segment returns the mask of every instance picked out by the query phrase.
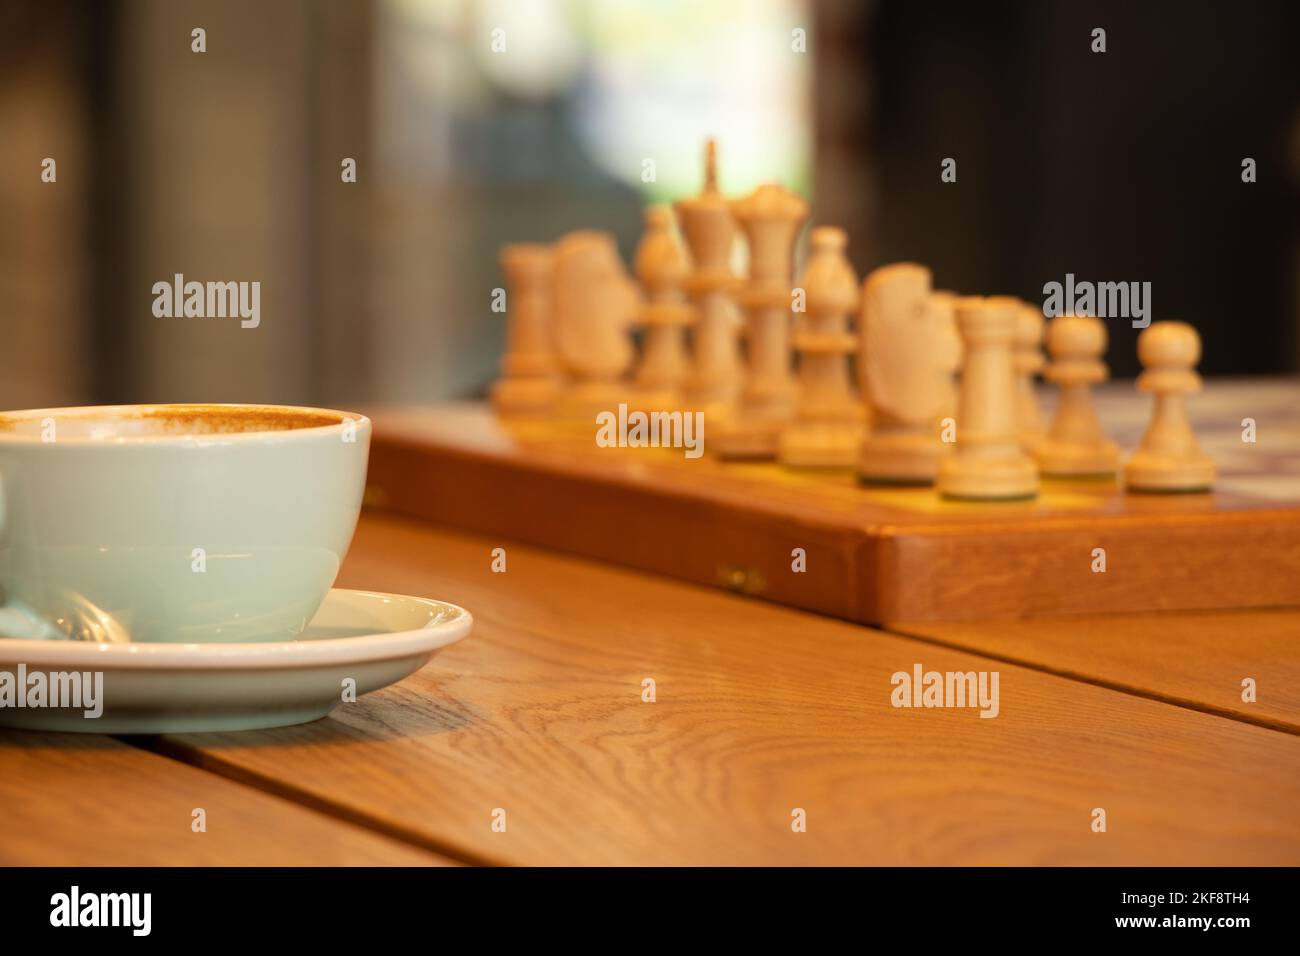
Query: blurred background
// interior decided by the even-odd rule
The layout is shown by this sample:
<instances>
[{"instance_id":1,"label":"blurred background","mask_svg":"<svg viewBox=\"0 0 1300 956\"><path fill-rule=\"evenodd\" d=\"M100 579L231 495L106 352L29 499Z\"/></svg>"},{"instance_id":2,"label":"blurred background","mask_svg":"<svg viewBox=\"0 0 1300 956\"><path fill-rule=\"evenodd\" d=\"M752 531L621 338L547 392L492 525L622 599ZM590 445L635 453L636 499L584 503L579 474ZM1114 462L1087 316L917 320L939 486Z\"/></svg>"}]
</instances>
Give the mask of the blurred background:
<instances>
[{"instance_id":1,"label":"blurred background","mask_svg":"<svg viewBox=\"0 0 1300 956\"><path fill-rule=\"evenodd\" d=\"M1284 373L1300 368L1300 238L1296 229L1300 171L1300 5L1290 1L1237 3L887 2L781 0L0 0L0 407L143 401L251 401L346 405L481 394L496 371L505 319L490 309L499 245L589 227L612 230L629 258L640 233L642 205L699 191L704 137L718 137L723 191L738 194L774 178L812 198L815 222L846 226L858 272L904 258L931 265L937 286L969 293L1009 293L1040 302L1045 281L1151 281L1154 318L1183 318L1202 330L1207 374ZM261 281L261 321L154 317L152 284L179 274L196 281ZM1124 320L1110 322L1114 373L1132 375L1135 331ZM940 181L943 158L957 159L957 183ZM1091 52L1093 28L1106 29L1106 53ZM1242 183L1245 157L1257 161L1257 182ZM342 182L343 159L356 160L357 182ZM205 30L206 53L192 52L194 28ZM56 181L42 182L44 159L55 159Z\"/></svg>"}]
</instances>

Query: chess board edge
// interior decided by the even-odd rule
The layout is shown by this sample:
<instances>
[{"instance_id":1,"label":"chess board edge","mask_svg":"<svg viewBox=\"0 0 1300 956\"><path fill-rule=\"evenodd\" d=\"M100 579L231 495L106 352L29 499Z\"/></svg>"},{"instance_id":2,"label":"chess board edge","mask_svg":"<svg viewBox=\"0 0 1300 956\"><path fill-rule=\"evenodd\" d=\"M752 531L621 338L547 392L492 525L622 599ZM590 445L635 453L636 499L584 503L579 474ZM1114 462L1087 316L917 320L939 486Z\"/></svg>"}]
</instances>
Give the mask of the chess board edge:
<instances>
[{"instance_id":1,"label":"chess board edge","mask_svg":"<svg viewBox=\"0 0 1300 956\"><path fill-rule=\"evenodd\" d=\"M999 512L952 521L941 514L896 521L887 510L782 509L780 503L722 492L707 480L663 482L663 470L635 468L617 448L582 456L533 457L510 445L464 439L457 431L417 426L464 410L435 406L370 412L375 423L366 505L493 538L543 547L739 593L864 624L1009 618L1104 612L1211 609L1300 605L1300 507L1263 503L1257 507L1206 511L1171 498L1167 510L1131 513L1060 513L1010 520ZM795 571L795 549L803 550L807 571ZM1097 548L1105 554L1105 571L1096 570Z\"/></svg>"}]
</instances>

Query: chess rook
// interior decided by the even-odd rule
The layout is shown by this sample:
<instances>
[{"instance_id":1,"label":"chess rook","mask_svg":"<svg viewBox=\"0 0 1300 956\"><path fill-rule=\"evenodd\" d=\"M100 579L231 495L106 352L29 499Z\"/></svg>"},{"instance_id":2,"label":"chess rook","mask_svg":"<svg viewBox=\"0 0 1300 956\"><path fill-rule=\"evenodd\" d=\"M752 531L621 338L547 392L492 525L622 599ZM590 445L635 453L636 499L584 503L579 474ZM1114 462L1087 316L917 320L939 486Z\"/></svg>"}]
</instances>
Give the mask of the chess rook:
<instances>
[{"instance_id":1,"label":"chess rook","mask_svg":"<svg viewBox=\"0 0 1300 956\"><path fill-rule=\"evenodd\" d=\"M591 424L600 411L614 411L627 394L622 379L634 357L628 330L638 308L637 289L624 270L611 234L586 229L562 237L555 245L552 287L556 348L568 379L559 403L560 417L576 423Z\"/></svg>"},{"instance_id":2,"label":"chess rook","mask_svg":"<svg viewBox=\"0 0 1300 956\"><path fill-rule=\"evenodd\" d=\"M551 411L557 398L559 386L557 362L552 351L551 304L552 258L550 249L543 244L522 243L505 246L501 251L500 260L508 285L506 348L501 364L502 377L493 384L490 393L491 403L498 414L507 417L543 416Z\"/></svg>"},{"instance_id":3,"label":"chess rook","mask_svg":"<svg viewBox=\"0 0 1300 956\"><path fill-rule=\"evenodd\" d=\"M863 408L855 398L850 384L848 358L857 349L857 337L848 331L848 315L857 308L859 296L857 279L845 255L847 236L843 229L819 226L811 234L811 255L799 282L805 296L805 310L797 324L792 344L799 355L799 391L795 419L782 431L778 459L785 465L797 467L852 467L856 461L862 436Z\"/></svg>"},{"instance_id":4,"label":"chess rook","mask_svg":"<svg viewBox=\"0 0 1300 956\"><path fill-rule=\"evenodd\" d=\"M681 390L688 368L684 337L686 327L693 321L694 311L686 301L684 287L690 270L686 254L673 231L672 214L667 207L651 207L645 214L647 231L638 247L635 258L635 272L645 294L645 302L640 311L639 322L645 329L641 359L635 378L635 390L629 405L644 411L671 411L681 408Z\"/></svg>"},{"instance_id":5,"label":"chess rook","mask_svg":"<svg viewBox=\"0 0 1300 956\"><path fill-rule=\"evenodd\" d=\"M790 338L793 246L798 233L809 212L808 204L801 197L771 182L758 187L751 195L732 203L732 211L747 240L750 256L750 276L737 297L747 316L747 366L739 413L725 424L710 446L723 458L773 459L777 454L781 430L792 416L795 385L790 366L791 351Z\"/></svg>"},{"instance_id":6,"label":"chess rook","mask_svg":"<svg viewBox=\"0 0 1300 956\"><path fill-rule=\"evenodd\" d=\"M1118 447L1106 438L1096 413L1091 388L1108 377L1108 370L1102 359L1107 346L1107 332L1102 320L1093 316L1062 315L1052 319L1047 328L1047 343L1051 361L1045 373L1046 379L1059 385L1059 400L1055 417L1048 433L1033 449L1043 475L1058 477L1115 475L1119 463Z\"/></svg>"},{"instance_id":7,"label":"chess rook","mask_svg":"<svg viewBox=\"0 0 1300 956\"><path fill-rule=\"evenodd\" d=\"M1016 394L1012 360L1017 315L1010 303L972 297L958 299L956 315L964 350L954 453L940 461L935 487L946 497L987 500L1033 497L1037 494L1039 481L1035 463L1020 447L1017 427Z\"/></svg>"},{"instance_id":8,"label":"chess rook","mask_svg":"<svg viewBox=\"0 0 1300 956\"><path fill-rule=\"evenodd\" d=\"M940 461L951 453L951 446L942 441L941 419L953 411L952 376L960 361L960 340L955 331L951 294L931 292L931 271L916 263L895 263L874 270L864 281L862 295L859 364L859 380L870 409L870 427L859 454L858 477L865 482L929 485L934 481Z\"/></svg>"},{"instance_id":9,"label":"chess rook","mask_svg":"<svg viewBox=\"0 0 1300 956\"><path fill-rule=\"evenodd\" d=\"M736 224L728 203L717 188L716 145L711 139L706 146L705 186L700 196L678 201L675 206L679 226L690 253L693 269L687 279L686 287L697 312L692 337L691 364L685 384L686 405L703 411L710 426L716 426L733 411L742 386L742 367L739 345L740 321L732 295L739 281L731 270L731 255L736 233Z\"/></svg>"},{"instance_id":10,"label":"chess rook","mask_svg":"<svg viewBox=\"0 0 1300 956\"><path fill-rule=\"evenodd\" d=\"M1139 358L1144 368L1136 383L1138 390L1154 394L1153 416L1138 449L1124 468L1125 488L1147 492L1192 492L1209 490L1214 483L1216 472L1215 464L1199 447L1187 415L1185 395L1199 391L1202 386L1201 377L1193 370L1202 355L1199 335L1193 327L1183 322L1164 321L1153 323L1140 334L1137 345Z\"/></svg>"}]
</instances>

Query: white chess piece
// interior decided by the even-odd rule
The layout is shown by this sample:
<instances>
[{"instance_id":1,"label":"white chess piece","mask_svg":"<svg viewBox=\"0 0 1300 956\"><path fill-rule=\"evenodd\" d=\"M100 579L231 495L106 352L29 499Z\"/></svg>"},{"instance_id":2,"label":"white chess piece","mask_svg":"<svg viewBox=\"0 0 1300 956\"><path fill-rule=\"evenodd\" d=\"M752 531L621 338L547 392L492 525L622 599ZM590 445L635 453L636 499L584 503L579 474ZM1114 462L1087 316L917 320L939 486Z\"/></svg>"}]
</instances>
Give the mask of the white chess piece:
<instances>
[{"instance_id":1,"label":"white chess piece","mask_svg":"<svg viewBox=\"0 0 1300 956\"><path fill-rule=\"evenodd\" d=\"M691 366L685 385L686 404L704 412L710 432L733 412L742 386L742 366L739 345L741 321L732 297L740 282L731 269L731 256L737 227L728 202L717 189L716 145L709 139L706 149L705 185L701 195L676 202L675 209L683 237L689 249L693 270L687 280L687 287L697 313L692 335Z\"/></svg>"},{"instance_id":2,"label":"white chess piece","mask_svg":"<svg viewBox=\"0 0 1300 956\"><path fill-rule=\"evenodd\" d=\"M1164 321L1151 324L1138 337L1138 356L1145 369L1137 379L1137 389L1154 394L1153 416L1139 447L1124 469L1126 487L1133 490L1155 492L1182 492L1205 491L1212 487L1216 474L1215 464L1199 447L1188 418L1184 396L1202 389L1201 377L1193 370L1201 356L1200 338L1194 327L1182 322Z\"/></svg>"},{"instance_id":3,"label":"white chess piece","mask_svg":"<svg viewBox=\"0 0 1300 956\"><path fill-rule=\"evenodd\" d=\"M1060 477L1113 475L1119 466L1118 446L1106 438L1096 413L1091 388L1108 377L1108 370L1102 358L1107 347L1107 332L1102 320L1093 316L1060 315L1052 319L1047 328L1047 346L1052 359L1045 372L1046 379L1059 385L1059 400L1054 420L1047 435L1034 446L1034 454L1044 475Z\"/></svg>"},{"instance_id":4,"label":"white chess piece","mask_svg":"<svg viewBox=\"0 0 1300 956\"><path fill-rule=\"evenodd\" d=\"M956 373L961 369L963 350L961 338L956 322L955 309L958 297L956 293L945 290L938 290L931 293L928 300L927 335L934 336L934 356L937 375L940 381L939 418L955 418L958 404Z\"/></svg>"},{"instance_id":5,"label":"white chess piece","mask_svg":"<svg viewBox=\"0 0 1300 956\"><path fill-rule=\"evenodd\" d=\"M852 467L856 461L863 431L863 408L855 398L849 378L849 356L857 350L857 337L848 330L848 315L856 309L859 297L857 278L845 255L847 236L843 229L819 226L811 234L811 255L799 282L805 297L805 307L792 341L799 356L799 392L794 420L782 431L778 457L782 464L797 467Z\"/></svg>"},{"instance_id":6,"label":"white chess piece","mask_svg":"<svg viewBox=\"0 0 1300 956\"><path fill-rule=\"evenodd\" d=\"M550 250L543 244L520 243L508 245L502 249L500 259L509 287L507 299L507 344L501 365L502 377L492 385L490 396L493 407L502 416L538 416L550 412L558 394L558 367L552 350L551 303L552 259Z\"/></svg>"},{"instance_id":7,"label":"white chess piece","mask_svg":"<svg viewBox=\"0 0 1300 956\"><path fill-rule=\"evenodd\" d=\"M1023 446L1030 452L1045 435L1045 427L1034 388L1034 379L1046 365L1042 349L1045 325L1045 319L1041 309L1016 299L1017 326L1013 356L1013 365L1017 378L1017 415L1019 436Z\"/></svg>"},{"instance_id":8,"label":"white chess piece","mask_svg":"<svg viewBox=\"0 0 1300 956\"><path fill-rule=\"evenodd\" d=\"M972 297L958 299L956 313L964 349L954 453L940 461L935 487L943 495L956 498L988 500L1032 497L1038 493L1038 467L1020 446L1017 429L1016 394L1012 363L1012 353L1016 322L1015 310L1007 303Z\"/></svg>"},{"instance_id":9,"label":"white chess piece","mask_svg":"<svg viewBox=\"0 0 1300 956\"><path fill-rule=\"evenodd\" d=\"M639 304L635 285L626 274L611 234L585 229L565 235L555 244L552 286L556 349L569 380L559 402L560 416L573 422L592 423L600 411L614 411L627 394L621 380L634 356L628 332Z\"/></svg>"},{"instance_id":10,"label":"white chess piece","mask_svg":"<svg viewBox=\"0 0 1300 956\"><path fill-rule=\"evenodd\" d=\"M745 234L749 248L750 276L736 297L747 313L747 369L740 407L710 445L721 457L759 459L776 457L781 430L792 416L795 384L791 371L790 337L793 247L797 235L810 210L806 201L777 184L769 183L759 186L753 193L731 204L732 212Z\"/></svg>"},{"instance_id":11,"label":"white chess piece","mask_svg":"<svg viewBox=\"0 0 1300 956\"><path fill-rule=\"evenodd\" d=\"M686 327L694 320L694 309L686 302L684 288L690 269L686 254L673 231L672 212L666 207L650 207L645 214L647 230L637 249L634 265L646 299L638 318L646 330L643 338L641 359L636 374L634 395L629 404L642 411L673 411L681 408L681 389L688 370L684 336Z\"/></svg>"},{"instance_id":12,"label":"white chess piece","mask_svg":"<svg viewBox=\"0 0 1300 956\"><path fill-rule=\"evenodd\" d=\"M916 263L896 263L875 269L863 282L859 374L863 394L871 408L871 425L859 455L858 474L862 481L909 484L932 484L940 461L951 452L951 446L942 440L942 418L953 411L952 373L960 360L959 338L955 333L950 294L932 292L930 270Z\"/></svg>"}]
</instances>

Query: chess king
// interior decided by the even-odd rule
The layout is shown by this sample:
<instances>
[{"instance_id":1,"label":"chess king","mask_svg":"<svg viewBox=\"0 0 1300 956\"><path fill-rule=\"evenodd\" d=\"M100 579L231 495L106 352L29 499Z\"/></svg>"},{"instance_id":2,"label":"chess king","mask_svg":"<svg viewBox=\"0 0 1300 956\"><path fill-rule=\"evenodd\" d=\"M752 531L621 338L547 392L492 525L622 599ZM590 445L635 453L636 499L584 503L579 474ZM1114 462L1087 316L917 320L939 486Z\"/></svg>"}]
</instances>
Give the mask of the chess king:
<instances>
[{"instance_id":1,"label":"chess king","mask_svg":"<svg viewBox=\"0 0 1300 956\"><path fill-rule=\"evenodd\" d=\"M732 297L740 282L731 269L731 255L736 233L736 224L729 204L718 188L716 143L710 139L706 145L704 190L698 196L680 200L674 206L683 237L689 249L692 269L685 285L697 312L693 327L691 366L685 385L686 405L703 410L712 435L726 418L733 414L742 387L743 373L738 338L740 320Z\"/></svg>"}]
</instances>

